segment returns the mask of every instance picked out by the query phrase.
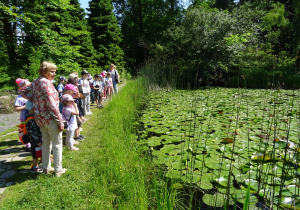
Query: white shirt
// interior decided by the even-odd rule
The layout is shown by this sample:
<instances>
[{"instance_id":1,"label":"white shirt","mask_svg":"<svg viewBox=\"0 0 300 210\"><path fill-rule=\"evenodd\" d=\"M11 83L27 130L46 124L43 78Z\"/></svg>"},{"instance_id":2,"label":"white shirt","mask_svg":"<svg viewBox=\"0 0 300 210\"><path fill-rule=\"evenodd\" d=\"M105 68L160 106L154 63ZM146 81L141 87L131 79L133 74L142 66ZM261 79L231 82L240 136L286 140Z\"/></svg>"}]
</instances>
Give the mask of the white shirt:
<instances>
[{"instance_id":1,"label":"white shirt","mask_svg":"<svg viewBox=\"0 0 300 210\"><path fill-rule=\"evenodd\" d=\"M83 94L89 94L90 92L90 85L88 80L87 79L83 79L83 87L82 85L83 89Z\"/></svg>"},{"instance_id":2,"label":"white shirt","mask_svg":"<svg viewBox=\"0 0 300 210\"><path fill-rule=\"evenodd\" d=\"M71 115L71 112L75 110L74 108L70 107L64 107L62 111L63 115L62 113L63 120L67 121L68 125L68 128L66 130L70 131L71 130L76 130L78 128L77 123L77 119L75 115ZM70 116L72 117L70 119Z\"/></svg>"}]
</instances>

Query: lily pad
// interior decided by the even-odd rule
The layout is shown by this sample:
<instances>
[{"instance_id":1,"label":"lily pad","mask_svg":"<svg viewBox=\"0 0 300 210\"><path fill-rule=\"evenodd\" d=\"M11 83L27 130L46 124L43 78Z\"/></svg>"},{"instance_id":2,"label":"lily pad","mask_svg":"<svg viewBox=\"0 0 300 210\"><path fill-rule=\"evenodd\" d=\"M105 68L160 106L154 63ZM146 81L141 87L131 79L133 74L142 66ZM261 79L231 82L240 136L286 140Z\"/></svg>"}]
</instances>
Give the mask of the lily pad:
<instances>
[{"instance_id":1,"label":"lily pad","mask_svg":"<svg viewBox=\"0 0 300 210\"><path fill-rule=\"evenodd\" d=\"M224 195L220 194L221 193L217 193L213 195L209 194L207 194L203 196L203 201L206 205L216 207L221 207L225 204L225 200Z\"/></svg>"}]
</instances>

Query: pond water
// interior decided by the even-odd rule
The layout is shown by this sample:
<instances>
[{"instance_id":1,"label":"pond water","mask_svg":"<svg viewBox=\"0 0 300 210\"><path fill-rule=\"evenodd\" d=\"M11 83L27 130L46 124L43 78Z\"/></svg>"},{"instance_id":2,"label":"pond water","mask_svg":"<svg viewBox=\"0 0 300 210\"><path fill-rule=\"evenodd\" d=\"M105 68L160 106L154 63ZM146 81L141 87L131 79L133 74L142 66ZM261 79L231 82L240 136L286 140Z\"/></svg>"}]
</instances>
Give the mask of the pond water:
<instances>
[{"instance_id":1,"label":"pond water","mask_svg":"<svg viewBox=\"0 0 300 210\"><path fill-rule=\"evenodd\" d=\"M180 90L153 93L147 100L147 108L143 110L140 121L136 123L138 144L142 147L147 147L151 151L154 163L163 167L166 172L165 176L175 180L179 183L191 185L204 192L203 201L207 206L222 207L226 201L229 206L237 203L244 204L248 185L250 185L250 209L254 209L259 205L266 205L273 209L281 207L293 209L300 209L299 183L300 172L299 163L300 159L299 150L299 92L291 90L258 90L211 88L194 91Z\"/></svg>"}]
</instances>

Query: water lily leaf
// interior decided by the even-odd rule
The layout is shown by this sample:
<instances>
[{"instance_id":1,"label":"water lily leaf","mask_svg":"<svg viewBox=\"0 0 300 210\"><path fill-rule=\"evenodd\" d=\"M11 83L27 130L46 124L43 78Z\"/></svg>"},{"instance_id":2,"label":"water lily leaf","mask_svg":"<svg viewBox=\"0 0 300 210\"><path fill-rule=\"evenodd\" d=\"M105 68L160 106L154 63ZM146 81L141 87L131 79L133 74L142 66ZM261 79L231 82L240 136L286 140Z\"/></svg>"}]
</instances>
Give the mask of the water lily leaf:
<instances>
[{"instance_id":1,"label":"water lily leaf","mask_svg":"<svg viewBox=\"0 0 300 210\"><path fill-rule=\"evenodd\" d=\"M295 195L299 195L300 189L299 191L299 186L295 185L290 185L287 187L290 192Z\"/></svg>"},{"instance_id":2,"label":"water lily leaf","mask_svg":"<svg viewBox=\"0 0 300 210\"><path fill-rule=\"evenodd\" d=\"M251 157L251 160L254 161L267 161L271 160L271 157L266 154L257 154L259 155L255 155Z\"/></svg>"},{"instance_id":3,"label":"water lily leaf","mask_svg":"<svg viewBox=\"0 0 300 210\"><path fill-rule=\"evenodd\" d=\"M245 190L237 190L235 193L234 199L235 197L236 201L242 204L246 203L245 202L246 195L247 191ZM251 194L249 198L249 204L256 204L258 202L258 198L254 195ZM249 209L251 209L250 207Z\"/></svg>"},{"instance_id":4,"label":"water lily leaf","mask_svg":"<svg viewBox=\"0 0 300 210\"><path fill-rule=\"evenodd\" d=\"M175 161L177 162L173 162L171 167L174 169L178 170L182 170L186 169L186 165L181 161Z\"/></svg>"},{"instance_id":5,"label":"water lily leaf","mask_svg":"<svg viewBox=\"0 0 300 210\"><path fill-rule=\"evenodd\" d=\"M288 144L284 141L282 141L278 140L280 141L275 141L275 147L280 148L285 148L287 145Z\"/></svg>"},{"instance_id":6,"label":"water lily leaf","mask_svg":"<svg viewBox=\"0 0 300 210\"><path fill-rule=\"evenodd\" d=\"M207 194L203 196L203 201L206 205L216 207L222 207L225 203L225 199L223 195L219 193L217 193L213 195L209 194Z\"/></svg>"},{"instance_id":7,"label":"water lily leaf","mask_svg":"<svg viewBox=\"0 0 300 210\"><path fill-rule=\"evenodd\" d=\"M200 181L201 180L201 176L197 174L186 174L186 175L181 177L182 181L188 183L196 183Z\"/></svg>"},{"instance_id":8,"label":"water lily leaf","mask_svg":"<svg viewBox=\"0 0 300 210\"><path fill-rule=\"evenodd\" d=\"M224 144L232 143L235 141L231 138L223 138L223 140L219 143L226 143Z\"/></svg>"},{"instance_id":9,"label":"water lily leaf","mask_svg":"<svg viewBox=\"0 0 300 210\"><path fill-rule=\"evenodd\" d=\"M300 210L300 205L298 202L295 206L296 201L295 203L295 198L291 197L285 197L281 199L281 204L279 205L285 208L292 209Z\"/></svg>"},{"instance_id":10,"label":"water lily leaf","mask_svg":"<svg viewBox=\"0 0 300 210\"><path fill-rule=\"evenodd\" d=\"M248 185L250 185L250 188L254 190L257 190L259 185L259 182L253 179L245 179L245 183L246 187Z\"/></svg>"},{"instance_id":11,"label":"water lily leaf","mask_svg":"<svg viewBox=\"0 0 300 210\"><path fill-rule=\"evenodd\" d=\"M221 177L214 179L214 181L223 187L227 187L228 185L228 179L222 176Z\"/></svg>"},{"instance_id":12,"label":"water lily leaf","mask_svg":"<svg viewBox=\"0 0 300 210\"><path fill-rule=\"evenodd\" d=\"M268 184L271 185L280 185L281 183L281 178L280 177L268 176L267 181Z\"/></svg>"},{"instance_id":13,"label":"water lily leaf","mask_svg":"<svg viewBox=\"0 0 300 210\"><path fill-rule=\"evenodd\" d=\"M261 189L258 194L259 194L259 196L263 198L269 200L267 201L273 202L274 200L274 196L278 196L279 194L279 193L275 191L271 188L263 188L265 189Z\"/></svg>"},{"instance_id":14,"label":"water lily leaf","mask_svg":"<svg viewBox=\"0 0 300 210\"><path fill-rule=\"evenodd\" d=\"M181 178L181 172L177 170L169 170L165 175L166 177L174 179L178 179Z\"/></svg>"},{"instance_id":15,"label":"water lily leaf","mask_svg":"<svg viewBox=\"0 0 300 210\"><path fill-rule=\"evenodd\" d=\"M227 193L230 195L234 195L237 190L236 188L232 187L227 188L223 187L220 187L219 185L218 190L219 192L223 194L227 195Z\"/></svg>"},{"instance_id":16,"label":"water lily leaf","mask_svg":"<svg viewBox=\"0 0 300 210\"><path fill-rule=\"evenodd\" d=\"M218 169L222 168L222 163L214 162L206 162L205 165L207 168L212 169Z\"/></svg>"}]
</instances>

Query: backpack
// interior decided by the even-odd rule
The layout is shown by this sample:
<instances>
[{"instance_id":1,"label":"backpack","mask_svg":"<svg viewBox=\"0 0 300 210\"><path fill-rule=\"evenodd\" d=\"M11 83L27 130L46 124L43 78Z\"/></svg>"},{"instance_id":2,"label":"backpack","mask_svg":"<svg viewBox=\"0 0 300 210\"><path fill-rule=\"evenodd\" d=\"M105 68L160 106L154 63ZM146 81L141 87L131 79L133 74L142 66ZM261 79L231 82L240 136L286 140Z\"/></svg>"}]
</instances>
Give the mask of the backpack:
<instances>
[{"instance_id":1,"label":"backpack","mask_svg":"<svg viewBox=\"0 0 300 210\"><path fill-rule=\"evenodd\" d=\"M30 142L30 137L28 133L27 134L26 123L27 121L31 119L34 119L34 117L28 117L25 122L25 123L21 123L21 124L17 126L19 128L19 132L18 136L20 141L22 144L26 144Z\"/></svg>"},{"instance_id":2,"label":"backpack","mask_svg":"<svg viewBox=\"0 0 300 210\"><path fill-rule=\"evenodd\" d=\"M117 70L115 70L115 79L116 83L119 83L119 75Z\"/></svg>"}]
</instances>

